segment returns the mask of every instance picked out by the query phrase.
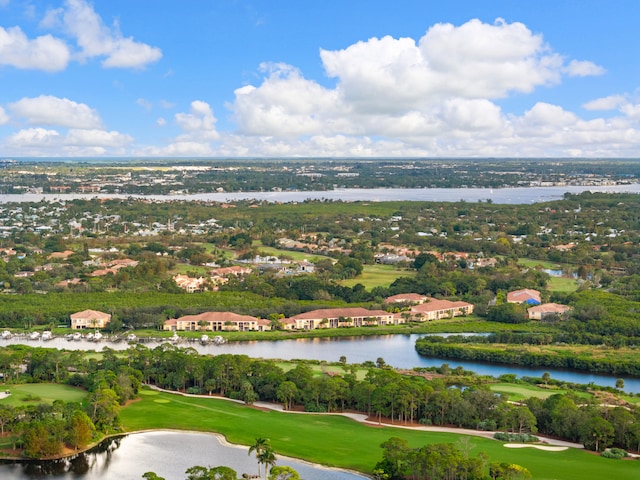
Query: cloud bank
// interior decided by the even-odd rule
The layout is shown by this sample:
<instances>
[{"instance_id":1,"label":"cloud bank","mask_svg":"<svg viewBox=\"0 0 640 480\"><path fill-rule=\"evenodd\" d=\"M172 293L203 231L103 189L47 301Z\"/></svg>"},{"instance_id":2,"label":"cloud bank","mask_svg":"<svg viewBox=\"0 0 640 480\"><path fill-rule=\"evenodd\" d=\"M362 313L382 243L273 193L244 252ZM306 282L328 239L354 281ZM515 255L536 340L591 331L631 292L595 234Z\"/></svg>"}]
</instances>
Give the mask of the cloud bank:
<instances>
[{"instance_id":1,"label":"cloud bank","mask_svg":"<svg viewBox=\"0 0 640 480\"><path fill-rule=\"evenodd\" d=\"M386 36L359 41L340 50L318 50L326 78L319 80L307 78L295 65L265 62L259 66L259 81L236 88L226 107L236 129L219 131L213 107L202 92L195 92L193 102L180 108L167 102L162 108L183 110L153 118L151 128L175 131L164 144L138 146L131 135L107 129L94 108L70 99L46 95L25 98L0 106L0 125L18 125L18 129L2 141L4 151L32 155L260 156L371 157L495 157L638 156L640 104L635 96L620 92L586 101L579 112L545 101L536 100L534 94L540 90L550 90L566 81L607 74L605 68L588 60L567 58L547 44L541 34L534 33L521 23L498 20L490 24L474 19L458 26L446 22L433 25L419 39ZM99 58L104 68L140 69L162 58L162 50L122 35L117 24L108 27L85 0L66 0L62 8L49 11L42 24L48 28L59 29L76 42L72 46L49 34L29 40L19 28L0 29L0 64L20 68L36 68L50 72L62 69L71 61L84 62ZM515 98L531 102L518 113L504 110L505 101ZM145 99L137 98L138 110L150 112L155 104ZM48 65L40 60L47 51L50 56Z\"/></svg>"}]
</instances>

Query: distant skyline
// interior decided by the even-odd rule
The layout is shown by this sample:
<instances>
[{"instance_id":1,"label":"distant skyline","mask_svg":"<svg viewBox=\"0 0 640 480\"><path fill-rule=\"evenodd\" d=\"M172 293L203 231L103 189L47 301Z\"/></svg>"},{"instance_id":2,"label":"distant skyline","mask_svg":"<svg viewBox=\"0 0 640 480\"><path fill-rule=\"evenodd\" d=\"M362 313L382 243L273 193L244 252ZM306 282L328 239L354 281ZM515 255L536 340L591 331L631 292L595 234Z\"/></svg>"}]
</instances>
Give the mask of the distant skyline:
<instances>
[{"instance_id":1,"label":"distant skyline","mask_svg":"<svg viewBox=\"0 0 640 480\"><path fill-rule=\"evenodd\" d=\"M144 1L116 0L51 0L46 2L0 0L0 158L35 157L416 157L640 157L640 37L637 33L640 8L638 0L539 0L535 2L465 0L435 1L334 0L298 2L288 0Z\"/></svg>"}]
</instances>

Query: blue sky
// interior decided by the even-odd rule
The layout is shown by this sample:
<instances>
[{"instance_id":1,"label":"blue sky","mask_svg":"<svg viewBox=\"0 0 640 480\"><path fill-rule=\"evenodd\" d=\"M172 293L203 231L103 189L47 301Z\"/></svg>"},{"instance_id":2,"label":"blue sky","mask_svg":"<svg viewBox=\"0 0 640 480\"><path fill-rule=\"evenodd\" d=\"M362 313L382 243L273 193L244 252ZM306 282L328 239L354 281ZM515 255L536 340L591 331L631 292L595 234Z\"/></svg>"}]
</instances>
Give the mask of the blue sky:
<instances>
[{"instance_id":1,"label":"blue sky","mask_svg":"<svg viewBox=\"0 0 640 480\"><path fill-rule=\"evenodd\" d=\"M640 1L538 0L534 2L465 0L431 1L334 0L295 2L288 0L192 0L188 2L137 0L0 0L0 157L590 157L640 157L640 38L637 34Z\"/></svg>"}]
</instances>

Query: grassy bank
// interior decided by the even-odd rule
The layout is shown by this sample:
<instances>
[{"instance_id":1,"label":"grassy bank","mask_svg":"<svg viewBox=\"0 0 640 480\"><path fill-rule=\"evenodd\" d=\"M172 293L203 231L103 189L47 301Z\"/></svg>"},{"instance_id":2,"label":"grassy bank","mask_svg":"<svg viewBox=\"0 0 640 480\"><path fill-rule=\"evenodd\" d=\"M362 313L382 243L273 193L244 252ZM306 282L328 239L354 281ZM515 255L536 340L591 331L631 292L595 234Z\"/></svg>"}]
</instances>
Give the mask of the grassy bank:
<instances>
[{"instance_id":1,"label":"grassy bank","mask_svg":"<svg viewBox=\"0 0 640 480\"><path fill-rule=\"evenodd\" d=\"M140 401L133 402L121 411L122 425L127 432L150 429L178 429L221 433L233 444L251 445L257 437L267 437L278 454L290 456L325 465L347 468L369 473L381 458L380 444L393 436L406 439L413 448L432 443L456 443L463 437L457 434L418 431L382 426L365 426L345 417L328 415L300 415L270 411L263 411L223 400L207 398L194 398L145 390ZM474 446L470 455L475 455L484 450L493 461L521 464L531 471L534 479L547 480L555 479L572 480L581 480L585 478L636 478L639 464L631 461L613 461L576 449L559 452L546 452L533 449L507 449L498 441L471 436L470 444Z\"/></svg>"}]
</instances>

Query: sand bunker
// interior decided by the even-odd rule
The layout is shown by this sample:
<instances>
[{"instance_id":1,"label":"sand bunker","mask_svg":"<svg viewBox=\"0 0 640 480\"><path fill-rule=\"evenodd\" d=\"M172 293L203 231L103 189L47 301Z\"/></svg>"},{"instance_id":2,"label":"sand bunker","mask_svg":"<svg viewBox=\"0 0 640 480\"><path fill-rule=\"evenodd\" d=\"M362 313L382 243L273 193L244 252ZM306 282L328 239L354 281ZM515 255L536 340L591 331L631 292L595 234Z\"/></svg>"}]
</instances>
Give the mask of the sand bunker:
<instances>
[{"instance_id":1,"label":"sand bunker","mask_svg":"<svg viewBox=\"0 0 640 480\"><path fill-rule=\"evenodd\" d=\"M509 448L524 448L528 447L546 451L563 451L568 449L568 447L562 446L553 446L533 444L521 444L509 443L504 445L504 447Z\"/></svg>"}]
</instances>

